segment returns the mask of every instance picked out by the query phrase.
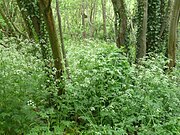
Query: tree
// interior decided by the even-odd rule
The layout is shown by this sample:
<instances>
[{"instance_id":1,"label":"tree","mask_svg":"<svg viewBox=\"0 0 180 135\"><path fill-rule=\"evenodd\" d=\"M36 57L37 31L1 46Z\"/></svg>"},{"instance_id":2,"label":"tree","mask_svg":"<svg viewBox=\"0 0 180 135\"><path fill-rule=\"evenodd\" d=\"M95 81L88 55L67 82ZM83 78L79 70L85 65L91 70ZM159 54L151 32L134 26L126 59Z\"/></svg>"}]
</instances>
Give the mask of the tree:
<instances>
[{"instance_id":1,"label":"tree","mask_svg":"<svg viewBox=\"0 0 180 135\"><path fill-rule=\"evenodd\" d=\"M160 47L159 44L159 36L161 24L161 21L160 16L161 18L160 9L161 1L159 0L149 0L148 3L149 3L148 6L148 18L147 35L147 51L148 53L152 52L156 53L159 52Z\"/></svg>"},{"instance_id":2,"label":"tree","mask_svg":"<svg viewBox=\"0 0 180 135\"><path fill-rule=\"evenodd\" d=\"M95 29L94 23L96 15L97 4L96 6L97 1L95 0L91 0L88 6L89 7L88 14L88 19L87 17L89 24L90 29L89 27L90 31L89 35L90 33L90 37L94 38L92 37L94 37L94 33Z\"/></svg>"},{"instance_id":3,"label":"tree","mask_svg":"<svg viewBox=\"0 0 180 135\"><path fill-rule=\"evenodd\" d=\"M114 10L115 20L115 27L116 43L117 47L119 48L124 45L125 45L126 36L127 26L127 13L125 4L124 0L112 0Z\"/></svg>"},{"instance_id":4,"label":"tree","mask_svg":"<svg viewBox=\"0 0 180 135\"><path fill-rule=\"evenodd\" d=\"M40 9L42 14L43 14L44 19L48 33L49 38L51 46L54 62L54 65L57 71L56 72L56 79L61 81L62 83L63 81L63 75L64 69L62 56L61 51L59 44L58 38L55 25L52 11L51 4L51 0L39 0ZM63 94L64 93L64 89L63 87L59 89L58 94L59 95Z\"/></svg>"},{"instance_id":5,"label":"tree","mask_svg":"<svg viewBox=\"0 0 180 135\"><path fill-rule=\"evenodd\" d=\"M68 61L66 55L64 43L63 35L62 28L62 24L60 11L59 2L60 1L56 0L56 9L58 18L59 30L60 35L61 47L64 61L66 69L66 74L67 72L68 79L70 79L70 74Z\"/></svg>"},{"instance_id":6,"label":"tree","mask_svg":"<svg viewBox=\"0 0 180 135\"><path fill-rule=\"evenodd\" d=\"M82 0L82 14L81 12L82 18L82 31L83 29L82 36L84 38L86 38L86 31L85 18L87 18L87 15L85 13L85 0Z\"/></svg>"},{"instance_id":7,"label":"tree","mask_svg":"<svg viewBox=\"0 0 180 135\"><path fill-rule=\"evenodd\" d=\"M106 41L107 35L106 22L106 0L101 0L102 8L103 22L103 26L104 38Z\"/></svg>"},{"instance_id":8,"label":"tree","mask_svg":"<svg viewBox=\"0 0 180 135\"><path fill-rule=\"evenodd\" d=\"M161 0L161 4L160 8L161 14L161 23L160 36L161 42L167 42L168 24L169 24L168 22L170 21L168 21L170 18L170 12L172 5L173 1L172 3L172 0L167 0L169 1L165 0Z\"/></svg>"},{"instance_id":9,"label":"tree","mask_svg":"<svg viewBox=\"0 0 180 135\"><path fill-rule=\"evenodd\" d=\"M148 14L147 16L148 6L148 0L138 0L138 25L139 23L138 27L137 38L137 44L136 57L137 61L139 58L143 58L146 54L146 40L147 24L147 18Z\"/></svg>"},{"instance_id":10,"label":"tree","mask_svg":"<svg viewBox=\"0 0 180 135\"><path fill-rule=\"evenodd\" d=\"M46 59L48 59L48 55L47 42L47 38L46 33L45 26L43 18L40 13L40 6L38 1L34 0L16 0L18 6L22 15L22 17L24 21L26 26L26 30L28 34L30 39L32 39L36 42L40 44L42 55L42 57L44 61L46 66L49 65L46 63Z\"/></svg>"},{"instance_id":11,"label":"tree","mask_svg":"<svg viewBox=\"0 0 180 135\"><path fill-rule=\"evenodd\" d=\"M180 15L180 0L175 0L172 12L171 14L169 34L168 41L168 57L170 60L169 64L168 65L170 69L173 67L175 67L176 55L176 50L177 36L177 32L178 26Z\"/></svg>"},{"instance_id":12,"label":"tree","mask_svg":"<svg viewBox=\"0 0 180 135\"><path fill-rule=\"evenodd\" d=\"M170 4L171 1L169 0L148 0L148 17L147 34L147 53L165 53L167 41L167 37L166 34L168 30L168 26L167 24L169 16Z\"/></svg>"}]
</instances>

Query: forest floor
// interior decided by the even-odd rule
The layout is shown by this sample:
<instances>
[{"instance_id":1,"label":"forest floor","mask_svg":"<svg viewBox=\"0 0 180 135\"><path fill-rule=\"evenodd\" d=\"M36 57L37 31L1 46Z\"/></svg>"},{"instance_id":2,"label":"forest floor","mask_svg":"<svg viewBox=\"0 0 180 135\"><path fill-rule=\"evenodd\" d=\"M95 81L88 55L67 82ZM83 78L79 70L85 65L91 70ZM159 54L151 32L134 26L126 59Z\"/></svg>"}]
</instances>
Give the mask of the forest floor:
<instances>
[{"instance_id":1,"label":"forest floor","mask_svg":"<svg viewBox=\"0 0 180 135\"><path fill-rule=\"evenodd\" d=\"M123 54L122 50L116 48L114 43L109 43L98 40L84 40L86 41L65 40L71 76L71 81L67 80L65 88L66 93L60 97L56 95L57 91L57 87L54 83L53 74L48 78L44 71L44 65L40 51L33 51L39 49L38 45L28 41L14 38L0 40L0 97L0 134L15 135L25 134L30 135L59 135L63 134L68 135L133 135L137 134L148 135L156 134L157 135L176 135L180 134L180 70L180 47L177 52L177 64L172 72L164 72L167 61L163 55L159 55L142 61L141 65L134 64ZM66 74L63 76L66 78Z\"/></svg>"}]
</instances>

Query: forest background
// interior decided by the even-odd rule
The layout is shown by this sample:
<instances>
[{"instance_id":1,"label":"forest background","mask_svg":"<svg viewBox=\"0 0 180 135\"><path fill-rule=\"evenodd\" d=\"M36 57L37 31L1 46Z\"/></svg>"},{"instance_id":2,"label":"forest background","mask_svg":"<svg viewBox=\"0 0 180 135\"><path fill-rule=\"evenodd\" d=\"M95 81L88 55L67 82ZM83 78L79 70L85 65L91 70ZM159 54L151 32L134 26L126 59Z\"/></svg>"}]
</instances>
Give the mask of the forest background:
<instances>
[{"instance_id":1,"label":"forest background","mask_svg":"<svg viewBox=\"0 0 180 135\"><path fill-rule=\"evenodd\" d=\"M179 34L180 30L179 22L180 12L180 0L0 0L0 98L0 134L5 135L19 135L23 134L32 135L95 135L153 135L176 135L180 134L180 92L180 51L179 46L180 38Z\"/></svg>"}]
</instances>

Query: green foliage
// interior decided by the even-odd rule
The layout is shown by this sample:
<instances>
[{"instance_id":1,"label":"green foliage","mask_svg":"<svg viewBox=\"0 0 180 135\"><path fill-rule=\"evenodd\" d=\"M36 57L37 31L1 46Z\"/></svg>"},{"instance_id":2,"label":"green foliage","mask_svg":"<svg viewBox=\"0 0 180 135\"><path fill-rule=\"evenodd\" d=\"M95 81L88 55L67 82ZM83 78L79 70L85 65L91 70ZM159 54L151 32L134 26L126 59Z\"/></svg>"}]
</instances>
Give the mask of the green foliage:
<instances>
[{"instance_id":1,"label":"green foliage","mask_svg":"<svg viewBox=\"0 0 180 135\"><path fill-rule=\"evenodd\" d=\"M65 133L74 135L77 134L85 134L83 135L92 134L113 134L117 135L122 134L155 134L159 135L166 134L179 134L180 128L179 118L180 110L176 108L180 105L180 99L179 84L177 80L178 74L169 76L164 73L164 66L166 62L162 56L158 56L142 62L139 66L129 64L127 59L120 50L111 45L108 46L103 43L98 41L94 42L88 40L84 43L79 42L77 47L69 46L70 50L69 54L71 62L72 76L73 79L71 83L67 82L66 89L66 95L54 98L54 101L56 105L56 109L51 109L45 113L50 114L49 118L50 128L52 131L46 129L45 133L49 131L49 134L61 134ZM38 133L42 133L41 129Z\"/></svg>"},{"instance_id":2,"label":"green foliage","mask_svg":"<svg viewBox=\"0 0 180 135\"><path fill-rule=\"evenodd\" d=\"M1 15L0 16L0 27L4 27L6 25ZM0 29L0 38L1 40L3 36L2 32L2 29Z\"/></svg>"},{"instance_id":3,"label":"green foliage","mask_svg":"<svg viewBox=\"0 0 180 135\"><path fill-rule=\"evenodd\" d=\"M167 7L171 5L166 4L169 2L166 0L162 1L158 0L149 0L148 3L148 19L147 36L147 52L155 52L153 53L165 52L166 46L165 42L167 37L166 36L168 25L166 27L166 22L168 17L169 7ZM165 30L163 30L163 27L165 27Z\"/></svg>"},{"instance_id":4,"label":"green foliage","mask_svg":"<svg viewBox=\"0 0 180 135\"><path fill-rule=\"evenodd\" d=\"M0 46L1 56L0 71L0 88L1 92L0 107L0 134L21 134L36 135L40 134L51 135L67 134L74 135L78 134L85 135L108 135L143 134L155 134L160 135L175 134L179 134L180 128L180 110L178 109L180 105L179 78L179 72L175 68L173 73L167 74L163 70L166 62L163 56L156 56L142 61L141 65L133 65L129 64L127 57L118 49L114 45L98 41L87 40L76 42L69 40L64 41L68 46L68 55L72 78L72 82L66 81L66 94L59 97L56 95L57 89L49 77L49 87L45 82L46 78L42 70L43 63L36 57L32 56L33 44L20 40L18 42L14 39L5 40L1 42L7 46ZM18 47L21 43L22 47ZM27 44L26 48L23 44Z\"/></svg>"},{"instance_id":5,"label":"green foliage","mask_svg":"<svg viewBox=\"0 0 180 135\"><path fill-rule=\"evenodd\" d=\"M157 0L153 1L155 0L151 0L147 2L149 3L148 6L148 31L147 40L148 52L152 52L156 50L156 51L160 48L158 47L160 38L159 35L161 28L160 20L161 16L160 11L160 7L161 1Z\"/></svg>"},{"instance_id":6,"label":"green foliage","mask_svg":"<svg viewBox=\"0 0 180 135\"><path fill-rule=\"evenodd\" d=\"M170 74L164 71L167 62L164 56L155 56L143 59L139 65L131 64L129 58L123 54L124 51L116 48L115 45L109 42L110 40L114 41L113 19L114 19L111 1L107 1L107 26L108 40L105 42L88 38L83 40L72 40L73 37L77 38L81 38L82 32L82 25L80 20L82 16L82 0L71 0L67 1L63 0L61 4L61 9L63 26L63 30L65 37L65 42L72 80L70 81L65 79L65 85L66 93L61 96L57 96L58 84L55 80L55 70L48 58L41 56L40 45L28 40L17 38L7 38L0 36L0 67L0 134L15 135L19 134L36 135L60 135L64 134L71 135L130 135L136 134L141 135L149 135L153 134L160 135L176 135L180 134L180 110L178 109L180 105L180 74L179 70L180 66L180 61L177 59L177 66ZM162 25L165 20L166 13L168 8L167 1L149 0L148 40L148 52L152 51L159 52L162 44L164 45L165 35L160 36ZM103 39L103 31L101 1L91 0L92 1L85 0L85 14L89 17L85 19L87 36L90 38L92 27L94 31L94 39ZM20 10L27 14L27 18L34 32L32 20L40 18L39 13L38 0L21 0L19 5L23 7ZM136 28L130 17L134 15L135 1L130 0L126 0L126 3L128 11L129 39L128 43L133 45L135 42L135 34ZM43 21L40 19L38 23L40 27L41 35L39 35L40 44L46 45L47 40ZM12 16L16 13L14 3L10 3L13 8ZM3 27L6 26L4 20L0 17L0 23ZM19 16L14 20L17 24L22 21ZM90 23L90 15L94 13L94 20ZM130 46L131 53L134 55L134 48ZM138 17L142 17L143 13L137 12ZM52 3L53 10L55 6L55 0ZM46 59L44 65L42 57ZM137 29L142 27L138 25Z\"/></svg>"},{"instance_id":7,"label":"green foliage","mask_svg":"<svg viewBox=\"0 0 180 135\"><path fill-rule=\"evenodd\" d=\"M0 16L0 23L1 25L5 25L5 23L1 15Z\"/></svg>"},{"instance_id":8,"label":"green foliage","mask_svg":"<svg viewBox=\"0 0 180 135\"><path fill-rule=\"evenodd\" d=\"M60 97L56 97L57 90L50 78L48 82L52 83L47 87L45 83L46 78L42 70L42 63L35 57L31 56L32 52L32 44L25 41L19 40L18 43L22 45L17 52L17 41L13 38L9 40L5 39L1 42L6 44L6 47L0 46L1 53L0 76L0 109L0 134L22 134L34 135L43 134L47 135L62 134L68 134L72 135L79 134L85 135L90 134L90 135L97 134L109 135L113 134L117 135L122 134L155 134L159 135L174 134L179 134L180 128L180 111L178 108L180 104L179 79L179 73L176 69L170 75L166 75L163 69L166 62L162 56L153 57L147 60L142 61L141 65L138 66L129 64L128 60L123 53L111 44L103 43L105 42L88 40L81 42L75 42L65 41L68 46L68 56L70 61L70 65L72 78L71 82L66 81L66 94ZM30 45L25 47L24 44Z\"/></svg>"},{"instance_id":9,"label":"green foliage","mask_svg":"<svg viewBox=\"0 0 180 135\"><path fill-rule=\"evenodd\" d=\"M20 2L19 2L22 7L21 8L22 11L27 12L30 17L34 17L35 16L39 17L39 10L38 1L36 0L31 1L33 0L20 0Z\"/></svg>"},{"instance_id":10,"label":"green foliage","mask_svg":"<svg viewBox=\"0 0 180 135\"><path fill-rule=\"evenodd\" d=\"M42 70L42 62L35 57L28 54L27 49L32 47L30 42L19 40L14 39L16 38L8 38L10 39L5 39L0 43L5 45L3 46L0 45L0 98L0 134L18 134L27 133L34 125L38 124L36 119L37 119L36 111L37 107L36 105L40 104L41 96L45 96L42 89L41 84L43 84L44 78L45 77ZM26 52L22 49L17 47L21 45L26 45ZM18 41L19 45L16 44Z\"/></svg>"}]
</instances>

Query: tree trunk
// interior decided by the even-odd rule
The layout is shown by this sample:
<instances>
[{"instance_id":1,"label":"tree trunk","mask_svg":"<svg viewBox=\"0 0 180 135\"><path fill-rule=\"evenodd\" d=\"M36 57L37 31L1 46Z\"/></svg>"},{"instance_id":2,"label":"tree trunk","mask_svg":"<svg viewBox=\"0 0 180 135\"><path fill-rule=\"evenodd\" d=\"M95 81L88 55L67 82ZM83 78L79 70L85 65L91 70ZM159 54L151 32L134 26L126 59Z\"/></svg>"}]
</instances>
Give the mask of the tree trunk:
<instances>
[{"instance_id":1,"label":"tree trunk","mask_svg":"<svg viewBox=\"0 0 180 135\"><path fill-rule=\"evenodd\" d=\"M148 0L148 18L147 35L147 43L146 41L147 48L147 52L148 54L153 53L159 53L163 51L163 46L161 45L159 41L162 39L160 39L161 23L161 0Z\"/></svg>"},{"instance_id":2,"label":"tree trunk","mask_svg":"<svg viewBox=\"0 0 180 135\"><path fill-rule=\"evenodd\" d=\"M61 45L62 52L65 65L66 69L66 72L69 80L70 78L71 80L70 75L69 66L68 61L66 55L64 43L63 37L62 26L61 16L59 8L61 8L59 6L59 2L60 1L56 0L56 8L58 20L59 28L60 37Z\"/></svg>"},{"instance_id":3,"label":"tree trunk","mask_svg":"<svg viewBox=\"0 0 180 135\"><path fill-rule=\"evenodd\" d=\"M42 14L43 14L46 25L46 26L48 33L51 46L54 62L54 65L57 71L56 72L56 79L61 81L62 83L63 81L63 73L64 69L63 64L62 56L59 44L58 37L56 31L54 20L52 12L51 4L51 0L39 0L40 7ZM63 94L64 92L64 87L63 87L59 89L58 94L59 95Z\"/></svg>"},{"instance_id":4,"label":"tree trunk","mask_svg":"<svg viewBox=\"0 0 180 135\"><path fill-rule=\"evenodd\" d=\"M104 38L105 42L107 39L107 35L106 22L106 0L101 0L102 8L103 22L103 26Z\"/></svg>"},{"instance_id":5,"label":"tree trunk","mask_svg":"<svg viewBox=\"0 0 180 135\"><path fill-rule=\"evenodd\" d=\"M45 30L45 25L42 18L43 18L39 11L40 6L39 2L35 2L35 0L16 0L17 3L22 15L22 17L24 21L27 28L28 29L26 29L30 39L32 39L38 43L40 44L41 49L42 57L45 63L46 68L48 64L46 60L47 58L48 60L48 53L47 40L47 36ZM30 10L31 10L31 12L27 12ZM36 50L33 51L36 52Z\"/></svg>"},{"instance_id":6,"label":"tree trunk","mask_svg":"<svg viewBox=\"0 0 180 135\"><path fill-rule=\"evenodd\" d=\"M148 14L147 16L148 4L148 0L138 0L138 25L137 40L137 47L136 58L136 62L139 58L143 58L146 54L146 40L147 24L147 18Z\"/></svg>"},{"instance_id":7,"label":"tree trunk","mask_svg":"<svg viewBox=\"0 0 180 135\"><path fill-rule=\"evenodd\" d=\"M85 19L87 16L85 14L85 0L83 0L82 3L82 30L83 30L82 34L83 38L86 38L86 32Z\"/></svg>"},{"instance_id":8,"label":"tree trunk","mask_svg":"<svg viewBox=\"0 0 180 135\"><path fill-rule=\"evenodd\" d=\"M173 1L172 3L172 0L168 0L168 2L166 3L162 0L161 1L161 24L160 37L161 39L166 40L167 36L166 37L166 33L168 33L168 21L170 18L170 12L172 5Z\"/></svg>"},{"instance_id":9,"label":"tree trunk","mask_svg":"<svg viewBox=\"0 0 180 135\"><path fill-rule=\"evenodd\" d=\"M94 1L91 1L91 4L89 12L89 18L88 16L89 20L90 32L90 37L94 38L94 33L95 29L94 22L96 14L96 1L92 0Z\"/></svg>"},{"instance_id":10,"label":"tree trunk","mask_svg":"<svg viewBox=\"0 0 180 135\"><path fill-rule=\"evenodd\" d=\"M174 67L175 67L176 61L175 63L176 59L176 50L177 36L177 32L179 20L180 12L180 0L175 0L171 16L170 28L169 30L168 45L168 57L170 60L169 64L168 65L170 69Z\"/></svg>"},{"instance_id":11,"label":"tree trunk","mask_svg":"<svg viewBox=\"0 0 180 135\"><path fill-rule=\"evenodd\" d=\"M126 11L125 4L124 0L112 0L114 10L115 18L115 27L116 43L117 47L120 48L120 47L125 45L126 36L127 26L127 15Z\"/></svg>"}]
</instances>

